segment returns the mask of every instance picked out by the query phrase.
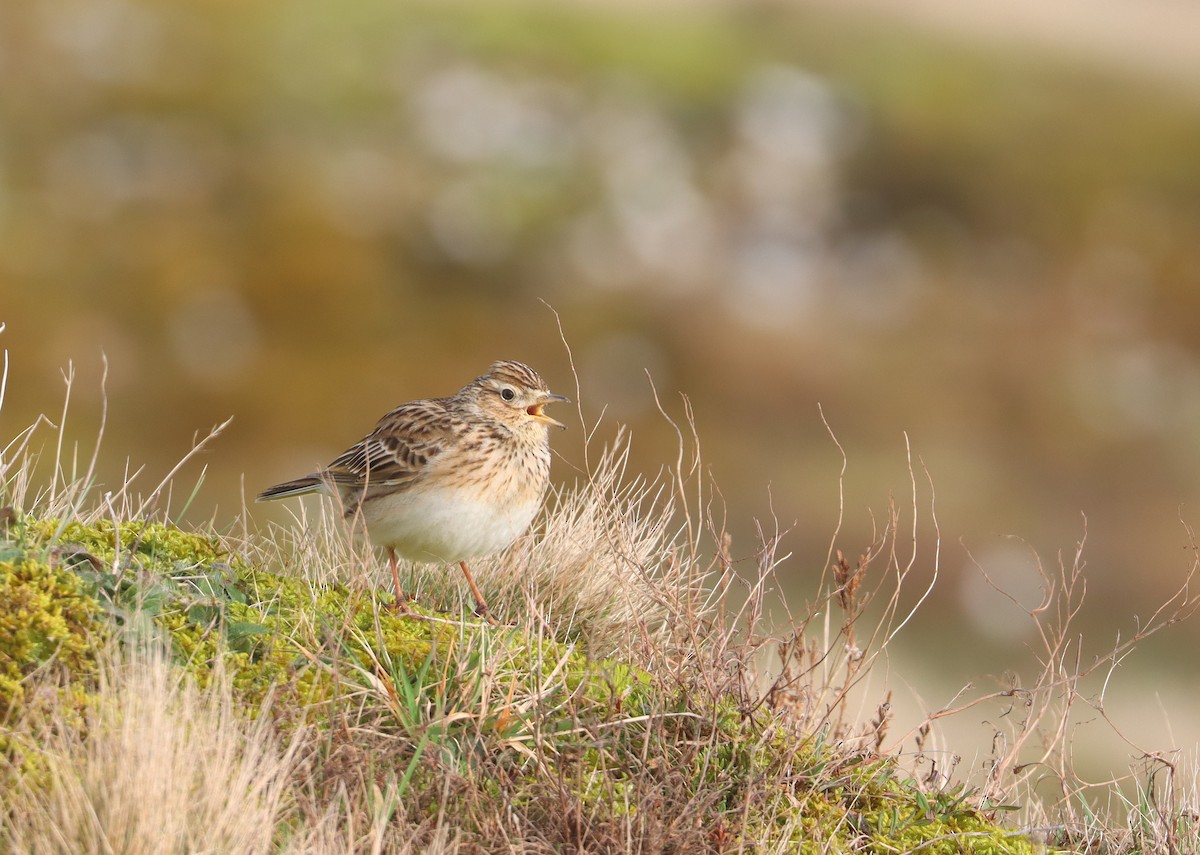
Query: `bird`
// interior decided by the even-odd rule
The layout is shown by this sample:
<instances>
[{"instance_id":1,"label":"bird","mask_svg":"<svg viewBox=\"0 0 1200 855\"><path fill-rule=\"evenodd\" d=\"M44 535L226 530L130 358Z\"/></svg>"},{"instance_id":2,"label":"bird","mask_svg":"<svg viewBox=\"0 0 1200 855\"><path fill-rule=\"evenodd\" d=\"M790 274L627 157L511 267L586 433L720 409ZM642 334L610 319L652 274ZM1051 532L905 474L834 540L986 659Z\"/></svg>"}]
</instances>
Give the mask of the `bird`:
<instances>
[{"instance_id":1,"label":"bird","mask_svg":"<svg viewBox=\"0 0 1200 855\"><path fill-rule=\"evenodd\" d=\"M570 400L552 392L538 373L519 361L501 360L451 396L404 402L380 418L373 430L326 466L307 475L269 487L257 495L257 502L315 493L337 496L348 520L361 520L371 543L386 550L396 592L394 608L402 610L407 604L397 566L397 555L416 562L458 564L474 597L477 615L492 620L488 607L466 562L504 550L528 529L539 509L548 486L551 458L548 429L567 427L542 411L546 405Z\"/></svg>"}]
</instances>

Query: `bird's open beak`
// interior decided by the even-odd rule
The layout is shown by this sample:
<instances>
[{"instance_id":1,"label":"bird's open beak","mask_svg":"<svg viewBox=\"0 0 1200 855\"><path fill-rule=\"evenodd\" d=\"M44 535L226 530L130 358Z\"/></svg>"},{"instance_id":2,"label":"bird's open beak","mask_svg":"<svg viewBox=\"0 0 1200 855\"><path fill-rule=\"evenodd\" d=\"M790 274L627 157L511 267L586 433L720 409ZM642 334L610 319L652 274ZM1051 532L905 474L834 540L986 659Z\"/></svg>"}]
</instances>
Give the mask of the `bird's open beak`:
<instances>
[{"instance_id":1,"label":"bird's open beak","mask_svg":"<svg viewBox=\"0 0 1200 855\"><path fill-rule=\"evenodd\" d=\"M554 419L543 413L543 407L550 403L559 402L570 403L569 399L564 396L551 393L546 393L541 400L526 409L527 414L536 420L561 429L566 429L566 425Z\"/></svg>"}]
</instances>

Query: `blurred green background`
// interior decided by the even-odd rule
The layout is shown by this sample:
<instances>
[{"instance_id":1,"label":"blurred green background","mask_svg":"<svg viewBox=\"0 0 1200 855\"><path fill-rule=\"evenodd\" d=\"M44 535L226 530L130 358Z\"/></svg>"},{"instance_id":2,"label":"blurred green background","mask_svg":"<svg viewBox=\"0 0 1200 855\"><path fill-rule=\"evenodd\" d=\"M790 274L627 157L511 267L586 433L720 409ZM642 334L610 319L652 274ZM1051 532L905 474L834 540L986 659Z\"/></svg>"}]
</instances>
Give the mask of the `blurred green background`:
<instances>
[{"instance_id":1,"label":"blurred green background","mask_svg":"<svg viewBox=\"0 0 1200 855\"><path fill-rule=\"evenodd\" d=\"M967 551L1022 602L1038 601L1028 546L1051 565L1087 531L1089 652L1101 651L1173 591L1195 559L1185 526L1200 522L1200 72L1171 66L1164 50L1088 51L1086 20L1062 46L1033 19L1030 38L976 40L930 13L910 20L832 4L323 3L313 0L171 3L136 0L42 0L0 6L0 341L11 359L0 429L5 443L43 412L57 422L68 362L76 372L67 433L90 449L100 414L102 353L108 355L108 413L100 480L119 484L131 459L148 491L208 427L233 414L235 422L184 476L209 468L190 518L228 523L246 495L331 459L401 400L450 393L502 356L532 363L557 391L577 395L549 302L558 312L578 367L584 415L606 413L599 439L631 425L637 471L675 462L675 433L654 408L647 370L671 415L683 418L679 392L691 398L705 461L723 498L741 567L752 574L756 517L788 528L778 583L796 610L813 597L838 514L839 452L823 425L818 403L847 455L846 522L837 546L856 556L893 495L908 508L907 432L927 509L932 479L943 546L938 587L905 636L903 681L932 706L963 682L1016 667L1029 677L1031 625L986 583ZM1142 722L1160 694L1180 742L1195 738L1197 624L1155 638L1121 667L1109 711ZM583 431L556 435L556 481L570 481L582 459ZM933 574L933 526L923 515L911 601ZM255 521L287 520L286 509L254 506Z\"/></svg>"}]
</instances>

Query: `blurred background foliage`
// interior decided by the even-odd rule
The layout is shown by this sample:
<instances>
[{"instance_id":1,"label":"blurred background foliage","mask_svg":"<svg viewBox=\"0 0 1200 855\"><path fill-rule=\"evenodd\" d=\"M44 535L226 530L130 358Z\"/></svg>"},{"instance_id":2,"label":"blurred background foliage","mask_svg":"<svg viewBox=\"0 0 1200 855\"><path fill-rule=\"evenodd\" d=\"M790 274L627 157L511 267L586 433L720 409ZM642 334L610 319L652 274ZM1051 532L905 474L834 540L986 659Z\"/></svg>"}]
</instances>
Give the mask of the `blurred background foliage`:
<instances>
[{"instance_id":1,"label":"blurred background foliage","mask_svg":"<svg viewBox=\"0 0 1200 855\"><path fill-rule=\"evenodd\" d=\"M1052 564L1087 531L1091 618L1101 648L1172 591L1194 559L1184 523L1196 524L1200 483L1200 85L1171 85L1041 47L980 45L821 4L642 5L505 3L150 2L146 0L43 0L0 7L0 319L12 365L0 422L6 440L44 412L57 422L67 363L76 370L68 432L89 449L100 415L102 352L108 357L108 417L100 480L119 484L129 456L149 490L206 428L233 414L234 424L203 457L207 481L189 516L228 523L254 491L331 459L399 401L452 392L500 356L534 364L557 391L577 395L552 311L557 309L578 367L584 415L633 427L636 468L654 471L675 459L675 432L656 411L647 371L675 419L690 397L706 462L727 506L735 553L752 572L756 517L789 529L779 583L796 607L813 597L837 516L840 459L817 404L849 457L841 549L858 554L893 494L908 507L907 432L927 507L932 480L943 547L939 587L907 638L952 684L1006 669L1032 629L971 563L968 552L1023 602L1038 601L1028 544ZM1151 684L1196 702L1195 672L1157 670L1200 640L1195 625L1139 653L1132 702L1144 704ZM569 481L583 458L579 424L556 440L556 480ZM932 576L933 526L921 521L918 574ZM256 506L255 520L286 520L284 509Z\"/></svg>"}]
</instances>

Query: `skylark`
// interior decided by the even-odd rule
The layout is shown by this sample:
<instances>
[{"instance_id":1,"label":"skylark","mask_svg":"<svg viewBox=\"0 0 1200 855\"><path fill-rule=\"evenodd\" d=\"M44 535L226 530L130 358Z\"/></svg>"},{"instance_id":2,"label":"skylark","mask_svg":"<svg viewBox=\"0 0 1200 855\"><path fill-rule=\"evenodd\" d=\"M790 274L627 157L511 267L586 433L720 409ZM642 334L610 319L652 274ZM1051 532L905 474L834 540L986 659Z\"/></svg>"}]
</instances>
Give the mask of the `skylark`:
<instances>
[{"instance_id":1,"label":"skylark","mask_svg":"<svg viewBox=\"0 0 1200 855\"><path fill-rule=\"evenodd\" d=\"M320 471L267 488L256 498L261 501L316 492L339 496L347 518L361 518L371 542L386 549L396 589L396 608L405 603L397 566L397 555L419 562L459 563L482 617L490 617L486 604L468 568L467 559L485 556L506 548L529 527L540 506L549 481L550 457L548 426L566 427L542 412L545 405L569 400L549 390L544 380L529 367L517 361L499 361L452 396L404 403L382 417L372 432Z\"/></svg>"}]
</instances>

